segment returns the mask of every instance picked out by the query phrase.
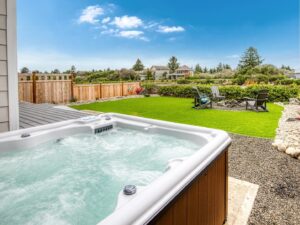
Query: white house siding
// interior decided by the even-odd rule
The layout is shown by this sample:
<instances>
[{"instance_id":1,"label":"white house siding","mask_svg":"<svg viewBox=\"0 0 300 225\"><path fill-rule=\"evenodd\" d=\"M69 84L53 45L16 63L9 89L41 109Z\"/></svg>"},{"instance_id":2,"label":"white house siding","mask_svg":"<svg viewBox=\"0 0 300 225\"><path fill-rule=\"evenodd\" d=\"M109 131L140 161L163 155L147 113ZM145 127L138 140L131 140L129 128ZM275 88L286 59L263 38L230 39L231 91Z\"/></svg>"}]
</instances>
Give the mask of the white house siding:
<instances>
[{"instance_id":1,"label":"white house siding","mask_svg":"<svg viewBox=\"0 0 300 225\"><path fill-rule=\"evenodd\" d=\"M296 79L300 79L300 71L298 74L298 72L294 74L294 76Z\"/></svg>"},{"instance_id":2,"label":"white house siding","mask_svg":"<svg viewBox=\"0 0 300 225\"><path fill-rule=\"evenodd\" d=\"M15 23L16 19L15 12L15 0L0 0L0 132L16 129L18 128L18 100L17 95L18 91L17 86L17 74L16 51L16 27Z\"/></svg>"},{"instance_id":3,"label":"white house siding","mask_svg":"<svg viewBox=\"0 0 300 225\"><path fill-rule=\"evenodd\" d=\"M165 72L168 76L169 73L169 70L156 70L154 73L155 80L158 80L163 79L163 76Z\"/></svg>"}]
</instances>

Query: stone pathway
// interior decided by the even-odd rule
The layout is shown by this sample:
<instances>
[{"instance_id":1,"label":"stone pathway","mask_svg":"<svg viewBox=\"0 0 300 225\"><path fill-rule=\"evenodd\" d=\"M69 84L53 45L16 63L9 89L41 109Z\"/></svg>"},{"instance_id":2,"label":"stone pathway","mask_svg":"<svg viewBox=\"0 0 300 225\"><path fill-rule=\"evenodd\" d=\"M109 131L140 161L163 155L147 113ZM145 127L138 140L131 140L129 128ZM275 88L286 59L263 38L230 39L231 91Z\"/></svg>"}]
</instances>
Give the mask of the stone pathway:
<instances>
[{"instance_id":1,"label":"stone pathway","mask_svg":"<svg viewBox=\"0 0 300 225\"><path fill-rule=\"evenodd\" d=\"M254 184L231 177L229 177L229 182L228 205L228 219L226 225L247 225L248 220L255 200L259 187L258 185Z\"/></svg>"},{"instance_id":2,"label":"stone pathway","mask_svg":"<svg viewBox=\"0 0 300 225\"><path fill-rule=\"evenodd\" d=\"M290 155L295 158L298 158L300 161L300 105L294 105L290 104L284 106L285 108L283 112L282 116L279 122L279 126L277 129L277 133L273 146L279 150L280 151Z\"/></svg>"}]
</instances>

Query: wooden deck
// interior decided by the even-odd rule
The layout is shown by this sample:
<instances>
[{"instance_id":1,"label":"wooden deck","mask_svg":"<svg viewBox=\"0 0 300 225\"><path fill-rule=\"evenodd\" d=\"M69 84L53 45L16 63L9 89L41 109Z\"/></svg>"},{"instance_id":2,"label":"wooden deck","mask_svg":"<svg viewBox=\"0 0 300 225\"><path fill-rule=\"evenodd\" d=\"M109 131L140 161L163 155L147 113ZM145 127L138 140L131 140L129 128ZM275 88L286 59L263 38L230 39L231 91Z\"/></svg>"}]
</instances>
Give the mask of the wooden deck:
<instances>
[{"instance_id":1,"label":"wooden deck","mask_svg":"<svg viewBox=\"0 0 300 225\"><path fill-rule=\"evenodd\" d=\"M20 129L32 127L42 125L58 122L74 119L76 119L87 116L90 114L79 112L79 111L63 109L51 104L38 104L24 103L20 103L19 109L20 111L19 115L20 117Z\"/></svg>"}]
</instances>

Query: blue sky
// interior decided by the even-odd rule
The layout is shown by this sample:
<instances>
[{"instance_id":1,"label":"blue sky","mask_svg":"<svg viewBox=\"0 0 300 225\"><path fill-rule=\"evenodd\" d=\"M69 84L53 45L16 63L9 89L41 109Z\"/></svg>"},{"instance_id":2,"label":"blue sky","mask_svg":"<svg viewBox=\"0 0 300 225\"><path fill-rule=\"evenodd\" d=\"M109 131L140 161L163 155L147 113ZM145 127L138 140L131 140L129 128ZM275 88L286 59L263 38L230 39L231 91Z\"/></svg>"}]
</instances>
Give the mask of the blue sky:
<instances>
[{"instance_id":1,"label":"blue sky","mask_svg":"<svg viewBox=\"0 0 300 225\"><path fill-rule=\"evenodd\" d=\"M173 0L134 0L126 1L114 0L110 1L90 0L17 0L18 20L18 53L19 67L27 66L31 69L48 70L55 68L62 70L70 68L74 64L79 70L113 68L131 67L137 58L141 59L146 66L166 64L170 56L175 55L181 64L192 66L198 63L203 66L214 66L221 62L236 66L240 56L247 47L252 46L256 47L266 63L270 63L279 66L283 64L291 66L300 70L299 22L299 0L227 0L208 0L204 1L188 0L181 1Z\"/></svg>"}]
</instances>

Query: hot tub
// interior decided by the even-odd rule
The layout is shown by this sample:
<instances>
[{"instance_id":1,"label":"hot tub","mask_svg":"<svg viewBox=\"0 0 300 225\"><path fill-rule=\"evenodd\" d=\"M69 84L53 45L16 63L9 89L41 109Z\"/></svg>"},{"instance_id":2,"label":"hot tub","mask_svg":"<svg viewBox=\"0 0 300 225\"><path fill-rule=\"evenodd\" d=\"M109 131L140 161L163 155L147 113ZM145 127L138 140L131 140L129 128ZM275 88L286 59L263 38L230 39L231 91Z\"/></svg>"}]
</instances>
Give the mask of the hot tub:
<instances>
[{"instance_id":1,"label":"hot tub","mask_svg":"<svg viewBox=\"0 0 300 225\"><path fill-rule=\"evenodd\" d=\"M231 141L227 133L223 131L130 116L118 114L105 114L0 134L0 200L0 218L2 224L74 224L123 225L146 224L190 224L221 225L226 221L227 213L227 151Z\"/></svg>"}]
</instances>

